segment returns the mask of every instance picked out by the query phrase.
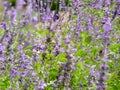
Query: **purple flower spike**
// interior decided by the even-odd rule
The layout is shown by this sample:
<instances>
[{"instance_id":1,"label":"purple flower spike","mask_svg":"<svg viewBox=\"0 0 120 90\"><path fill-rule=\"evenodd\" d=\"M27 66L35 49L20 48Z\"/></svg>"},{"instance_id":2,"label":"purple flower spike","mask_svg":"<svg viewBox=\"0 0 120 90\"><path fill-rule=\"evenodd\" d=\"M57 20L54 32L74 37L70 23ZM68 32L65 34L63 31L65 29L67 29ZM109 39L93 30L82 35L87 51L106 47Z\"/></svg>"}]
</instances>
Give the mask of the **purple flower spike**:
<instances>
[{"instance_id":1,"label":"purple flower spike","mask_svg":"<svg viewBox=\"0 0 120 90\"><path fill-rule=\"evenodd\" d=\"M69 36L66 36L64 40L65 43L69 43L70 41Z\"/></svg>"},{"instance_id":2,"label":"purple flower spike","mask_svg":"<svg viewBox=\"0 0 120 90\"><path fill-rule=\"evenodd\" d=\"M6 30L6 23L4 21L0 23L0 28L2 28Z\"/></svg>"},{"instance_id":3,"label":"purple flower spike","mask_svg":"<svg viewBox=\"0 0 120 90\"><path fill-rule=\"evenodd\" d=\"M110 17L105 24L103 26L104 31L108 31L112 29L112 25L110 21Z\"/></svg>"},{"instance_id":4,"label":"purple flower spike","mask_svg":"<svg viewBox=\"0 0 120 90\"><path fill-rule=\"evenodd\" d=\"M1 43L0 45L0 60L4 60L5 56L4 58L4 48L5 48Z\"/></svg>"},{"instance_id":5,"label":"purple flower spike","mask_svg":"<svg viewBox=\"0 0 120 90\"><path fill-rule=\"evenodd\" d=\"M120 15L120 5L118 5L117 8L117 14Z\"/></svg>"},{"instance_id":6,"label":"purple flower spike","mask_svg":"<svg viewBox=\"0 0 120 90\"><path fill-rule=\"evenodd\" d=\"M10 68L10 72L9 73L11 78L13 79L16 75L20 74L20 73L17 68L16 66L11 66Z\"/></svg>"},{"instance_id":7,"label":"purple flower spike","mask_svg":"<svg viewBox=\"0 0 120 90\"><path fill-rule=\"evenodd\" d=\"M105 4L108 5L111 3L111 0L105 0Z\"/></svg>"},{"instance_id":8,"label":"purple flower spike","mask_svg":"<svg viewBox=\"0 0 120 90\"><path fill-rule=\"evenodd\" d=\"M45 83L43 82L45 81L40 81L38 85L38 90L44 90Z\"/></svg>"}]
</instances>

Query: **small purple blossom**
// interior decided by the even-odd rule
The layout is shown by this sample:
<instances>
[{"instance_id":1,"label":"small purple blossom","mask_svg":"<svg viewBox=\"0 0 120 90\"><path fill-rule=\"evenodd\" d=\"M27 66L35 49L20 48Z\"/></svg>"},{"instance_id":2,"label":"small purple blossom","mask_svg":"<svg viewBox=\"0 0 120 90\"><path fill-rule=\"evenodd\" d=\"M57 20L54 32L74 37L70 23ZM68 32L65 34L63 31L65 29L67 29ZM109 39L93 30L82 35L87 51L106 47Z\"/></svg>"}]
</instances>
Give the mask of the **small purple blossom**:
<instances>
[{"instance_id":1,"label":"small purple blossom","mask_svg":"<svg viewBox=\"0 0 120 90\"><path fill-rule=\"evenodd\" d=\"M104 25L103 26L104 31L110 31L112 28L112 26L110 18L108 18L108 19Z\"/></svg>"},{"instance_id":2,"label":"small purple blossom","mask_svg":"<svg viewBox=\"0 0 120 90\"><path fill-rule=\"evenodd\" d=\"M5 45L4 47L1 43L0 46L0 61L5 59L4 53Z\"/></svg>"},{"instance_id":3,"label":"small purple blossom","mask_svg":"<svg viewBox=\"0 0 120 90\"><path fill-rule=\"evenodd\" d=\"M0 23L0 28L2 28L6 30L6 23L4 21Z\"/></svg>"},{"instance_id":4,"label":"small purple blossom","mask_svg":"<svg viewBox=\"0 0 120 90\"><path fill-rule=\"evenodd\" d=\"M9 73L11 78L13 79L16 75L20 74L20 72L17 68L17 67L13 65L13 66L10 67L10 72Z\"/></svg>"}]
</instances>

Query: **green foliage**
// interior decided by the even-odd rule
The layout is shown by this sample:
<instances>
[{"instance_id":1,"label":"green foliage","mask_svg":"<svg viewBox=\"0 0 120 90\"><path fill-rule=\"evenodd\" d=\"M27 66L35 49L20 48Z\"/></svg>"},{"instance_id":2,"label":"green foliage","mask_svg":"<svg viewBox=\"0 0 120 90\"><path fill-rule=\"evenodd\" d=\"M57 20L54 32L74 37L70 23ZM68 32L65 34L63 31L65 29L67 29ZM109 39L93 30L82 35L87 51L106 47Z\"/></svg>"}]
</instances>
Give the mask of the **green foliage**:
<instances>
[{"instance_id":1,"label":"green foliage","mask_svg":"<svg viewBox=\"0 0 120 90\"><path fill-rule=\"evenodd\" d=\"M84 70L83 62L79 61L76 65L76 67L74 71L72 72L70 84L72 84L70 86L75 89L77 89L74 87L80 84L80 82L85 83L86 83L86 79L84 77L88 72L87 68L85 69ZM86 85L81 88L84 88L85 90Z\"/></svg>"},{"instance_id":2,"label":"green foliage","mask_svg":"<svg viewBox=\"0 0 120 90\"><path fill-rule=\"evenodd\" d=\"M1 76L0 79L0 89L5 90L7 89L5 88L8 88L10 84L10 80L9 77L5 76Z\"/></svg>"},{"instance_id":3,"label":"green foliage","mask_svg":"<svg viewBox=\"0 0 120 90\"><path fill-rule=\"evenodd\" d=\"M113 27L115 30L119 30L120 26L119 24L120 22L120 18L117 18L114 20Z\"/></svg>"},{"instance_id":4,"label":"green foliage","mask_svg":"<svg viewBox=\"0 0 120 90\"><path fill-rule=\"evenodd\" d=\"M35 72L39 73L41 68L41 65L39 61L36 61L34 64L34 66Z\"/></svg>"},{"instance_id":5,"label":"green foliage","mask_svg":"<svg viewBox=\"0 0 120 90\"><path fill-rule=\"evenodd\" d=\"M88 76L89 72L89 67L87 67L87 65L92 66L92 65L96 65L96 68L94 69L98 69L99 67L101 57L102 59L102 54L101 52L103 48L102 43L103 43L101 39L97 38L93 38L93 36L88 33L90 32L85 31L81 31L79 35L80 39L80 41L76 42L75 40L75 48L77 49L73 54L77 57L79 57L83 59L84 60L80 60L76 63L75 70L71 71L70 82L70 87L74 90L78 90L81 88L75 86L79 86L80 82L82 82L83 86L80 87L84 90L87 90L88 85L87 84L87 78L84 76ZM51 81L56 80L56 77L58 74L59 69L61 65L58 65L59 60L62 63L66 62L66 55L65 53L61 53L55 56L50 52L53 48L52 47L53 43L52 42L48 42L50 43L47 43L47 48L45 52L45 56L43 61L43 53L40 52L40 55L38 52L39 59L36 60L38 61L33 62L33 66L35 71L40 79L44 78L46 83L48 83ZM120 68L119 70L120 64L120 60L119 53L120 43L116 43L116 37L109 37L112 43L108 46L108 59L109 59L113 62L107 62L108 67L107 80L106 79L107 86L106 90L119 90L120 88ZM49 34L50 36L51 34L49 30L41 29L41 27L36 28L38 29L33 29L33 27L29 24L22 29L21 28L21 32L26 33L29 31L27 30L31 30L36 33L35 34L34 37L30 37L33 38L41 37L45 37ZM7 76L1 76L0 79L0 89L5 90L10 86L10 78ZM99 10L94 8L88 8L85 5L84 10L86 10L88 14L92 14L99 17L98 19L100 20L102 15L103 15L103 10ZM120 32L120 29L119 31L120 26L119 24L120 20L119 17L117 20L116 18L113 24L113 31L110 32L119 32L117 33L119 36ZM29 46L25 47L23 51L25 52L25 54L31 57L32 57L32 45L27 45ZM54 10L58 9L59 6L57 2L56 4L56 0L52 0L51 5L51 9ZM16 47L18 43L19 34L18 33L16 37L15 35L13 47L15 51L17 50ZM67 29L67 24L64 24L62 28L64 28L62 36L62 40L63 40L67 32L66 27ZM45 90L51 90L53 89L51 85L49 85L45 87ZM1 37L4 32L4 29L0 29L0 35ZM33 90L33 86L30 82L30 86L28 90ZM13 88L15 87L17 79L16 78L13 84ZM93 86L91 86L90 90L94 90L95 86L94 84ZM66 5L69 5L69 0L65 0ZM63 42L61 47L67 48L66 47L66 46ZM76 19L76 15L74 14L72 17L72 19ZM9 0L9 2L13 3L16 1L14 0ZM63 90L62 85L61 86L61 87L56 90ZM24 41L27 40L29 40L29 38L24 37ZM84 0L85 2L89 2L91 0ZM52 33L52 38L54 38L54 33ZM15 77L19 79L19 75ZM22 87L22 83L20 83L20 87ZM70 41L70 44L74 42L72 41ZM95 26L97 21L95 21ZM17 58L17 53L16 56ZM98 55L99 57L96 56ZM97 57L97 61L96 59Z\"/></svg>"},{"instance_id":6,"label":"green foliage","mask_svg":"<svg viewBox=\"0 0 120 90\"><path fill-rule=\"evenodd\" d=\"M8 0L9 2L14 3L17 1L15 0Z\"/></svg>"},{"instance_id":7,"label":"green foliage","mask_svg":"<svg viewBox=\"0 0 120 90\"><path fill-rule=\"evenodd\" d=\"M87 31L84 31L80 33L81 43L81 44L85 45L89 45L91 41L91 37L92 39L91 35L90 37Z\"/></svg>"},{"instance_id":8,"label":"green foliage","mask_svg":"<svg viewBox=\"0 0 120 90\"><path fill-rule=\"evenodd\" d=\"M66 54L64 53L60 53L60 54L56 56L56 60L61 60L59 61L64 62L66 57Z\"/></svg>"},{"instance_id":9,"label":"green foliage","mask_svg":"<svg viewBox=\"0 0 120 90\"><path fill-rule=\"evenodd\" d=\"M120 47L120 43L115 43L117 44L113 44L109 46L109 47L112 52L118 52L118 50Z\"/></svg>"},{"instance_id":10,"label":"green foliage","mask_svg":"<svg viewBox=\"0 0 120 90\"><path fill-rule=\"evenodd\" d=\"M8 2L9 2L13 5L11 6L15 6L16 2L16 0L8 0Z\"/></svg>"},{"instance_id":11,"label":"green foliage","mask_svg":"<svg viewBox=\"0 0 120 90\"><path fill-rule=\"evenodd\" d=\"M4 32L4 30L2 29L0 29L0 37Z\"/></svg>"},{"instance_id":12,"label":"green foliage","mask_svg":"<svg viewBox=\"0 0 120 90\"><path fill-rule=\"evenodd\" d=\"M51 8L51 10L55 10L59 11L60 1L61 0L51 0L50 4ZM68 6L70 2L69 0L63 0L65 1L65 5Z\"/></svg>"}]
</instances>

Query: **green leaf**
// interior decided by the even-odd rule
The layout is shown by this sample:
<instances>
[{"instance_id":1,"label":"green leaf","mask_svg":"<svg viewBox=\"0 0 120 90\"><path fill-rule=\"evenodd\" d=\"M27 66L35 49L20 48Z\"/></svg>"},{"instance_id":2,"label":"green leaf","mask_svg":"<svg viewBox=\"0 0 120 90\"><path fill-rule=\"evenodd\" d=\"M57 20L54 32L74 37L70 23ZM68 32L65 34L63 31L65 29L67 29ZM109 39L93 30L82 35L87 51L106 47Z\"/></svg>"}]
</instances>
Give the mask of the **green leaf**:
<instances>
[{"instance_id":1,"label":"green leaf","mask_svg":"<svg viewBox=\"0 0 120 90\"><path fill-rule=\"evenodd\" d=\"M10 84L9 78L4 76L3 76L1 77L0 78L0 89L5 90L6 90L6 89Z\"/></svg>"},{"instance_id":2,"label":"green leaf","mask_svg":"<svg viewBox=\"0 0 120 90\"><path fill-rule=\"evenodd\" d=\"M110 45L109 47L111 51L116 52L118 51L118 48L120 48L120 43L115 43L117 44Z\"/></svg>"},{"instance_id":3,"label":"green leaf","mask_svg":"<svg viewBox=\"0 0 120 90\"><path fill-rule=\"evenodd\" d=\"M56 56L56 60L59 61L57 60L64 61L65 61L66 54L64 53L60 53L60 54Z\"/></svg>"}]
</instances>

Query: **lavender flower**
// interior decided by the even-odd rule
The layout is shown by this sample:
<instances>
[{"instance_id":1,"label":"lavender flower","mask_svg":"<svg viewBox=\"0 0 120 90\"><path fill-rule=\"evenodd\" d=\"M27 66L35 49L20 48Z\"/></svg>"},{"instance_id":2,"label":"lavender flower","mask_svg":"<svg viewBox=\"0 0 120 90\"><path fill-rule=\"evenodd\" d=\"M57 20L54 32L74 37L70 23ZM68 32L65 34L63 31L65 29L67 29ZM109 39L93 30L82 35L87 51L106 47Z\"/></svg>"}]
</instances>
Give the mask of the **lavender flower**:
<instances>
[{"instance_id":1,"label":"lavender flower","mask_svg":"<svg viewBox=\"0 0 120 90\"><path fill-rule=\"evenodd\" d=\"M116 6L117 14L120 15L120 1L118 0Z\"/></svg>"},{"instance_id":2,"label":"lavender flower","mask_svg":"<svg viewBox=\"0 0 120 90\"><path fill-rule=\"evenodd\" d=\"M108 18L108 19L104 25L103 26L104 31L110 31L112 28L112 26L110 18Z\"/></svg>"},{"instance_id":3,"label":"lavender flower","mask_svg":"<svg viewBox=\"0 0 120 90\"><path fill-rule=\"evenodd\" d=\"M9 70L10 77L12 80L13 82L14 77L19 74L20 74L20 72L17 68L17 67L13 65L13 66L10 67L10 72Z\"/></svg>"},{"instance_id":4,"label":"lavender flower","mask_svg":"<svg viewBox=\"0 0 120 90\"><path fill-rule=\"evenodd\" d=\"M6 30L6 23L4 21L0 23L0 27Z\"/></svg>"},{"instance_id":5,"label":"lavender flower","mask_svg":"<svg viewBox=\"0 0 120 90\"><path fill-rule=\"evenodd\" d=\"M105 78L107 66L106 67L106 63L104 63L100 65L100 70L97 72L99 73L97 86L97 90L105 90L106 86L104 81L105 81L106 78Z\"/></svg>"},{"instance_id":6,"label":"lavender flower","mask_svg":"<svg viewBox=\"0 0 120 90\"><path fill-rule=\"evenodd\" d=\"M111 1L112 0L105 0L105 4L108 5L110 5Z\"/></svg>"},{"instance_id":7,"label":"lavender flower","mask_svg":"<svg viewBox=\"0 0 120 90\"><path fill-rule=\"evenodd\" d=\"M66 44L70 42L69 36L66 36L64 40L64 41Z\"/></svg>"},{"instance_id":8,"label":"lavender flower","mask_svg":"<svg viewBox=\"0 0 120 90\"><path fill-rule=\"evenodd\" d=\"M4 53L5 45L4 47L1 43L0 46L0 61L5 59Z\"/></svg>"}]
</instances>

